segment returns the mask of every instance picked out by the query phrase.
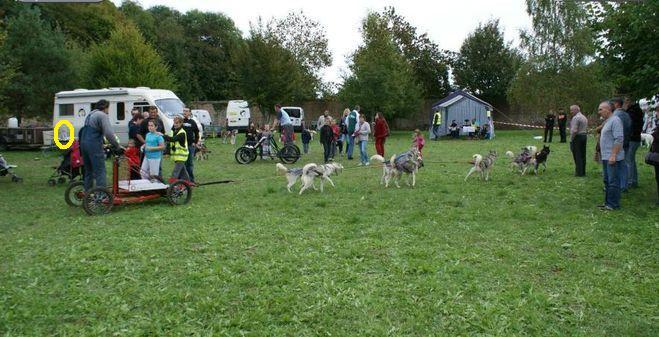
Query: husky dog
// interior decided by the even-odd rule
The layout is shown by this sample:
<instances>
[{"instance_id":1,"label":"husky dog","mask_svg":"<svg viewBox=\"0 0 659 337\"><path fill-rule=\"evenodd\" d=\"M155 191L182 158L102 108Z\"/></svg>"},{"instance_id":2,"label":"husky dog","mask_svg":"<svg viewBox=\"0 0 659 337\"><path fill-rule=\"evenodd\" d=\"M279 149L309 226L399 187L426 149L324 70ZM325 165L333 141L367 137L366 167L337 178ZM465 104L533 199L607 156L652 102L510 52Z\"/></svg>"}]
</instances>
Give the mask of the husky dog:
<instances>
[{"instance_id":1,"label":"husky dog","mask_svg":"<svg viewBox=\"0 0 659 337\"><path fill-rule=\"evenodd\" d=\"M535 155L538 151L536 146L534 146L530 145L530 146L523 147L528 150L531 156L531 157L535 156Z\"/></svg>"},{"instance_id":2,"label":"husky dog","mask_svg":"<svg viewBox=\"0 0 659 337\"><path fill-rule=\"evenodd\" d=\"M288 182L287 187L288 192L292 192L291 188L298 180L302 175L303 169L301 168L287 168L282 164L277 162L276 167L276 172L278 173L280 172L285 173Z\"/></svg>"},{"instance_id":3,"label":"husky dog","mask_svg":"<svg viewBox=\"0 0 659 337\"><path fill-rule=\"evenodd\" d=\"M301 178L302 186L299 193L300 195L306 190L311 187L316 191L314 181L317 176L320 180L320 191L323 192L324 190L324 181L327 180L334 188L335 186L333 182L329 176L334 173L338 173L343 168L341 164L330 163L322 165L318 165L314 163L310 163L305 165L302 170L302 174Z\"/></svg>"},{"instance_id":4,"label":"husky dog","mask_svg":"<svg viewBox=\"0 0 659 337\"><path fill-rule=\"evenodd\" d=\"M537 176L539 167L541 164L543 167L543 172L546 171L546 162L548 158L548 156L550 152L550 148L547 146L543 146L543 148L540 152L536 153L536 154L533 160L534 170L534 172Z\"/></svg>"},{"instance_id":5,"label":"husky dog","mask_svg":"<svg viewBox=\"0 0 659 337\"><path fill-rule=\"evenodd\" d=\"M524 147L519 155L515 156L512 151L507 151L505 155L512 159L510 165L513 172L516 168L523 176L530 166L532 162L532 158L531 152L528 147Z\"/></svg>"},{"instance_id":6,"label":"husky dog","mask_svg":"<svg viewBox=\"0 0 659 337\"><path fill-rule=\"evenodd\" d=\"M464 180L466 181L469 176L475 172L479 172L481 176L481 179L489 180L489 174L493 166L496 159L497 155L496 151L490 150L488 155L483 158L483 156L479 154L474 154L472 158L473 158L473 162L474 166L469 170Z\"/></svg>"},{"instance_id":7,"label":"husky dog","mask_svg":"<svg viewBox=\"0 0 659 337\"><path fill-rule=\"evenodd\" d=\"M196 160L207 160L208 158L208 154L211 152L204 143L203 140L200 140L199 145L196 146L195 155Z\"/></svg>"},{"instance_id":8,"label":"husky dog","mask_svg":"<svg viewBox=\"0 0 659 337\"><path fill-rule=\"evenodd\" d=\"M223 130L221 133L222 138L222 142L223 144L227 144L227 140L228 142L229 140L230 144L235 145L238 132L238 131L239 130L236 129L232 130Z\"/></svg>"},{"instance_id":9,"label":"husky dog","mask_svg":"<svg viewBox=\"0 0 659 337\"><path fill-rule=\"evenodd\" d=\"M416 179L416 175L419 169L424 166L421 154L415 145L411 149L399 155L392 156L390 160L386 162L383 157L377 155L370 158L379 161L383 163L383 175L381 179L381 183L384 182L386 187L388 187L388 183L393 179L396 187L400 188L399 182L404 172L408 175L407 184L409 186L415 187Z\"/></svg>"},{"instance_id":10,"label":"husky dog","mask_svg":"<svg viewBox=\"0 0 659 337\"><path fill-rule=\"evenodd\" d=\"M330 176L339 174L343 170L343 166L339 163L330 163L322 165L318 165L314 163L307 164L302 168L295 168L287 169L282 163L277 163L276 168L277 172L285 172L288 183L287 188L289 192L291 192L291 188L301 177L302 185L299 194L302 194L306 189L311 188L317 190L314 183L316 177L320 177L320 191L324 192L324 181L328 181L334 188L335 186Z\"/></svg>"},{"instance_id":11,"label":"husky dog","mask_svg":"<svg viewBox=\"0 0 659 337\"><path fill-rule=\"evenodd\" d=\"M372 161L378 161L383 163L383 172L380 181L380 185L384 184L386 189L388 187L389 183L392 179L396 177L396 169L393 164L395 160L396 156L395 153L389 160L385 160L382 156L378 155L374 155L369 159Z\"/></svg>"},{"instance_id":12,"label":"husky dog","mask_svg":"<svg viewBox=\"0 0 659 337\"><path fill-rule=\"evenodd\" d=\"M654 140L654 136L653 138L652 134L646 133L642 133L641 136L641 145L647 148L650 148Z\"/></svg>"}]
</instances>

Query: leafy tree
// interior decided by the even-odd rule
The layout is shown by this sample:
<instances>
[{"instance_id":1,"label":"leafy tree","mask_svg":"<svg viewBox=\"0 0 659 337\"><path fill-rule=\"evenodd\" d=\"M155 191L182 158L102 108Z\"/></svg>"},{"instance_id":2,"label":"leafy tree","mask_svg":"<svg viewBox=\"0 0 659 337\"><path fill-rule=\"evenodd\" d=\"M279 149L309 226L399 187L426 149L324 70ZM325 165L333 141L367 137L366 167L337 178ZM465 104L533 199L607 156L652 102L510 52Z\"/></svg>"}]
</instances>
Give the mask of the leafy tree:
<instances>
[{"instance_id":1,"label":"leafy tree","mask_svg":"<svg viewBox=\"0 0 659 337\"><path fill-rule=\"evenodd\" d=\"M153 48L146 43L136 27L130 24L116 28L108 40L101 44L94 45L90 51L87 73L89 87L123 87L146 86L174 90L176 89L176 83L168 68Z\"/></svg>"},{"instance_id":2,"label":"leafy tree","mask_svg":"<svg viewBox=\"0 0 659 337\"><path fill-rule=\"evenodd\" d=\"M293 54L297 61L303 68L311 82L308 84L313 86L317 92L322 92L327 86L322 83L320 72L323 68L330 66L332 62L332 57L331 53L328 49L328 41L324 27L319 22L307 17L302 11L298 13L294 12L289 13L285 18L271 21L266 28L265 34L267 38L276 40L274 42L282 46Z\"/></svg>"},{"instance_id":3,"label":"leafy tree","mask_svg":"<svg viewBox=\"0 0 659 337\"><path fill-rule=\"evenodd\" d=\"M187 71L192 75L187 79L181 79L181 81L190 81L191 96L197 99L209 99L227 98L237 95L236 84L236 73L232 63L235 55L239 50L243 41L241 34L231 19L221 13L205 13L193 9L181 17L181 24L184 29L186 39L185 48L188 52L187 58L191 66Z\"/></svg>"},{"instance_id":4,"label":"leafy tree","mask_svg":"<svg viewBox=\"0 0 659 337\"><path fill-rule=\"evenodd\" d=\"M116 26L123 25L124 21L120 13L112 2L108 0L104 0L99 3L89 3L85 4L75 3L46 3L38 5L42 11L42 17L54 27L58 27L68 38L84 47L107 40Z\"/></svg>"},{"instance_id":5,"label":"leafy tree","mask_svg":"<svg viewBox=\"0 0 659 337\"><path fill-rule=\"evenodd\" d=\"M261 21L250 29L250 36L246 41L235 57L235 65L238 86L244 97L259 107L264 117L272 112L273 107L276 103L295 102L314 97L314 88L308 86L309 80L306 70L289 50L285 48L275 40L269 38L269 33Z\"/></svg>"},{"instance_id":6,"label":"leafy tree","mask_svg":"<svg viewBox=\"0 0 659 337\"><path fill-rule=\"evenodd\" d=\"M586 110L593 109L600 99L609 96L612 92L610 81L604 74L600 66L593 63L595 50L594 43L594 35L587 21L587 15L583 6L578 2L555 0L527 0L527 12L532 16L532 31L526 31L521 34L522 46L529 56L520 68L508 92L510 100L526 112L542 115L548 110L566 106L579 101Z\"/></svg>"},{"instance_id":7,"label":"leafy tree","mask_svg":"<svg viewBox=\"0 0 659 337\"><path fill-rule=\"evenodd\" d=\"M439 49L437 45L431 41L427 34L418 34L415 27L410 24L405 18L398 14L393 7L387 7L380 13L372 13L373 20L371 29L383 30L389 32L395 45L411 67L416 82L421 85L423 98L436 98L445 96L450 89L448 74L448 67L450 60L450 53Z\"/></svg>"},{"instance_id":8,"label":"leafy tree","mask_svg":"<svg viewBox=\"0 0 659 337\"><path fill-rule=\"evenodd\" d=\"M498 20L493 20L484 24L479 24L478 28L466 38L461 47L460 52L453 70L456 85L467 89L497 107L505 105L506 101L506 92L519 66L520 56L509 43L505 43L503 33L500 29Z\"/></svg>"},{"instance_id":9,"label":"leafy tree","mask_svg":"<svg viewBox=\"0 0 659 337\"><path fill-rule=\"evenodd\" d=\"M352 73L345 78L339 96L343 102L360 105L366 113L382 112L387 118L403 117L412 113L419 107L422 90L416 83L413 70L394 41L394 36L390 31L381 29L381 22L377 14L372 13L363 21L362 32L364 43L352 56L352 61L349 66Z\"/></svg>"},{"instance_id":10,"label":"leafy tree","mask_svg":"<svg viewBox=\"0 0 659 337\"><path fill-rule=\"evenodd\" d=\"M4 112L4 108L3 103L6 98L4 95L5 90L8 86L11 80L15 74L15 70L8 61L8 55L4 55L6 50L3 47L5 42L6 36L6 32L4 27L0 26L0 112Z\"/></svg>"},{"instance_id":11,"label":"leafy tree","mask_svg":"<svg viewBox=\"0 0 659 337\"><path fill-rule=\"evenodd\" d=\"M61 31L52 28L49 23L41 19L41 11L36 7L22 6L16 16L9 18L7 22L7 34L5 42L0 50L0 54L12 70L13 75L0 94L5 97L5 104L10 111L20 116L47 116L51 114L54 94L59 91L73 89L74 85L79 80L74 63L80 61L73 58L73 54L67 47L66 39Z\"/></svg>"},{"instance_id":12,"label":"leafy tree","mask_svg":"<svg viewBox=\"0 0 659 337\"><path fill-rule=\"evenodd\" d=\"M648 97L659 93L659 52L659 0L646 0L648 1L627 2L617 5L606 2L599 4L593 4L589 7L594 29L597 33L598 39L597 45L599 57L608 75L612 76L619 92L631 94L637 97Z\"/></svg>"}]
</instances>

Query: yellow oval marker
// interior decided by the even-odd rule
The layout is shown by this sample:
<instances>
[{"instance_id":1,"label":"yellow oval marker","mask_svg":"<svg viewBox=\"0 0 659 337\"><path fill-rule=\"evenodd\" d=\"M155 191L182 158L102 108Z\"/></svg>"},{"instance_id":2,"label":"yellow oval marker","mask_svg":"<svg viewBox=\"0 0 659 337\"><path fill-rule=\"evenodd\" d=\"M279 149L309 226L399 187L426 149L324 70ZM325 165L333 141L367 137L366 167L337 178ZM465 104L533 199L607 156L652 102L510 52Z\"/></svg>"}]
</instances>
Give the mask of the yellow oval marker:
<instances>
[{"instance_id":1,"label":"yellow oval marker","mask_svg":"<svg viewBox=\"0 0 659 337\"><path fill-rule=\"evenodd\" d=\"M53 137L54 142L58 148L64 150L69 148L73 144L74 140L75 131L73 126L70 121L66 120L59 120L61 121L57 122L54 128L54 133ZM62 125L62 124L66 125L68 127L69 131L69 139L67 143L63 145L61 143L59 140L58 133L59 133L59 129Z\"/></svg>"}]
</instances>

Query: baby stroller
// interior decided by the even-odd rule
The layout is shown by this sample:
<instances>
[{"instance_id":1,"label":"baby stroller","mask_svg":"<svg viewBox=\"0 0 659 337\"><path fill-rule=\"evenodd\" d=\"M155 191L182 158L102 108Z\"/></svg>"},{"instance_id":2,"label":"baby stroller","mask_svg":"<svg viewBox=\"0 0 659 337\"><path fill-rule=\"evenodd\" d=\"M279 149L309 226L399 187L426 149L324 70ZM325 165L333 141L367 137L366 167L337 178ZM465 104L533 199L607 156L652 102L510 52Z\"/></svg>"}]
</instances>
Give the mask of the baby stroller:
<instances>
[{"instance_id":1,"label":"baby stroller","mask_svg":"<svg viewBox=\"0 0 659 337\"><path fill-rule=\"evenodd\" d=\"M48 180L48 185L53 186L65 183L67 180L72 181L81 175L83 164L79 147L79 143L76 139L70 148L65 151L61 162L59 166L55 167L55 170Z\"/></svg>"},{"instance_id":2,"label":"baby stroller","mask_svg":"<svg viewBox=\"0 0 659 337\"><path fill-rule=\"evenodd\" d=\"M22 182L22 178L14 174L11 170L12 169L18 166L14 165L9 165L1 154L0 155L0 176L2 176L11 175L13 183L14 182Z\"/></svg>"}]
</instances>

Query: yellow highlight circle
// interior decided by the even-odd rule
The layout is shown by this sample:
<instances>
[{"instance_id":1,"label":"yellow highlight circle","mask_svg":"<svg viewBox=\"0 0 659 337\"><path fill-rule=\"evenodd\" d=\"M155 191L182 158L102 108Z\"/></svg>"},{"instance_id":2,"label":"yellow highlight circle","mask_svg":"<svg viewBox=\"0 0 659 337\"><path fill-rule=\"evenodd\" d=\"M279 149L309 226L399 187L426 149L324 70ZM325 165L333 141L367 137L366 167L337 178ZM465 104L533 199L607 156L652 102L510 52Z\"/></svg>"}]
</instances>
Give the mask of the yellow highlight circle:
<instances>
[{"instance_id":1,"label":"yellow highlight circle","mask_svg":"<svg viewBox=\"0 0 659 337\"><path fill-rule=\"evenodd\" d=\"M60 149L64 150L69 148L73 144L74 140L75 131L73 126L70 121L66 120L59 120L61 121L57 122L54 128L54 132L53 139L56 146ZM59 140L58 133L59 133L59 129L63 124L67 126L69 130L69 139L67 143L63 145L61 143Z\"/></svg>"}]
</instances>

